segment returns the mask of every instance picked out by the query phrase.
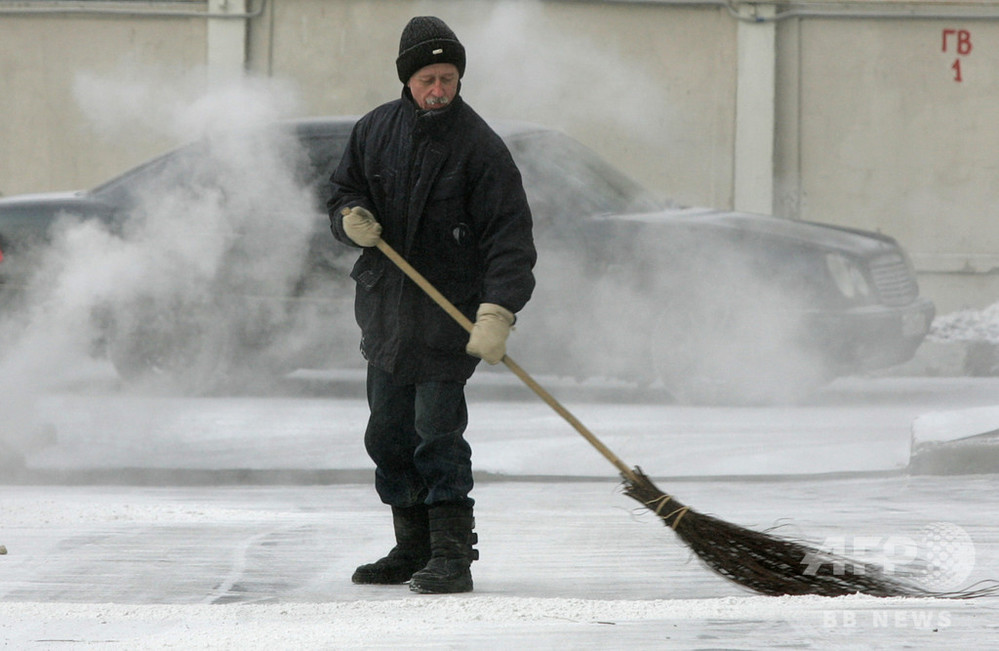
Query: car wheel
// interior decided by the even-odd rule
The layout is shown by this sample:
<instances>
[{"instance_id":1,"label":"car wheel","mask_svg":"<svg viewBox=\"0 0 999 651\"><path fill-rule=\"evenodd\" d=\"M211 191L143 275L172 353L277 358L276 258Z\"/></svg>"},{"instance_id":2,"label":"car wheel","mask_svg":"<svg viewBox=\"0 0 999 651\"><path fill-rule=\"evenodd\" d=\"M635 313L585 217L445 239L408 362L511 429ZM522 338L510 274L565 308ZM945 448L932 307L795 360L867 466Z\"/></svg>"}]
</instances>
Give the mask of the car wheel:
<instances>
[{"instance_id":1,"label":"car wheel","mask_svg":"<svg viewBox=\"0 0 999 651\"><path fill-rule=\"evenodd\" d=\"M107 344L108 357L118 373L127 383L176 391L191 395L204 394L220 386L226 376L232 355L231 338L225 323L211 310L199 308L152 310L135 310L115 318Z\"/></svg>"}]
</instances>

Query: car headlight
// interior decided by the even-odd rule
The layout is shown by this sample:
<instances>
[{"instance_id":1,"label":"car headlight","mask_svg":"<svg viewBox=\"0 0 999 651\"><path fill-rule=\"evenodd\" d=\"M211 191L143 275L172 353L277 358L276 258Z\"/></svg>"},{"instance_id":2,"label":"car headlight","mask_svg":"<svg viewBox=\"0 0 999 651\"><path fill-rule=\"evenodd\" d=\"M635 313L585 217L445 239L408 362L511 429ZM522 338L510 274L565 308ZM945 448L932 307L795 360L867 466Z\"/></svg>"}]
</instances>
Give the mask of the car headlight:
<instances>
[{"instance_id":1,"label":"car headlight","mask_svg":"<svg viewBox=\"0 0 999 651\"><path fill-rule=\"evenodd\" d=\"M846 298L850 299L868 297L871 293L870 288L859 267L853 262L841 254L835 253L826 254L826 264L837 288Z\"/></svg>"}]
</instances>

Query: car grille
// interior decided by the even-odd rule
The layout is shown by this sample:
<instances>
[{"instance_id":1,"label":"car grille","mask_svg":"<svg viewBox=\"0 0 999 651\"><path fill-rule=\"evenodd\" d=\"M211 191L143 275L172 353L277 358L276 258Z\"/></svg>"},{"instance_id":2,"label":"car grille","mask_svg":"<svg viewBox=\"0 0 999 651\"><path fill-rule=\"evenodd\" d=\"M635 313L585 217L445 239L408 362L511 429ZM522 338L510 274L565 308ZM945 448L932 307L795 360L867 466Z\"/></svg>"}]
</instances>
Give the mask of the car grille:
<instances>
[{"instance_id":1,"label":"car grille","mask_svg":"<svg viewBox=\"0 0 999 651\"><path fill-rule=\"evenodd\" d=\"M914 276L902 256L897 254L892 254L877 258L871 261L870 269L876 290L884 303L893 306L907 305L918 297L918 287Z\"/></svg>"}]
</instances>

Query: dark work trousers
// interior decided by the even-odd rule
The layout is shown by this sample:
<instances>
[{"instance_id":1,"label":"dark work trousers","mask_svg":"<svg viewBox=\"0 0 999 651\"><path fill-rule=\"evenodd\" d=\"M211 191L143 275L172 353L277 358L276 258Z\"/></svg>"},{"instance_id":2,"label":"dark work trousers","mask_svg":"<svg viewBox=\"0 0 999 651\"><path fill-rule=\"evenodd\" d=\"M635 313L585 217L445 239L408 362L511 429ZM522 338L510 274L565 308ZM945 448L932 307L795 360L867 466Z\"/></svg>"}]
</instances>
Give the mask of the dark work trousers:
<instances>
[{"instance_id":1,"label":"dark work trousers","mask_svg":"<svg viewBox=\"0 0 999 651\"><path fill-rule=\"evenodd\" d=\"M471 464L471 449L463 435L467 425L467 409L463 382L424 382L413 384L395 384L390 374L369 364L367 376L367 393L370 415L365 434L365 448L376 465L376 491L385 504L398 507L409 507L421 502L431 505L444 502L458 503L470 506L475 502L469 496L473 483Z\"/></svg>"}]
</instances>

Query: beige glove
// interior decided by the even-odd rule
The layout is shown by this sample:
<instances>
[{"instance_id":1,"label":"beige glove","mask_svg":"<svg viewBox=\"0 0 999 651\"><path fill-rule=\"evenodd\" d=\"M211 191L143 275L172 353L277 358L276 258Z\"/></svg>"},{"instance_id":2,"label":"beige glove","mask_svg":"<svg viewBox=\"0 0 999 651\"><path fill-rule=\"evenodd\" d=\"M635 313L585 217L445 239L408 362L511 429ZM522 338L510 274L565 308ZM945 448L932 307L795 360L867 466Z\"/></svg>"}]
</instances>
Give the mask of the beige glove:
<instances>
[{"instance_id":1,"label":"beige glove","mask_svg":"<svg viewBox=\"0 0 999 651\"><path fill-rule=\"evenodd\" d=\"M376 220L372 213L363 207L356 206L349 209L345 208L341 211L344 231L349 238L361 247L371 247L376 245L380 238L382 227Z\"/></svg>"},{"instance_id":2,"label":"beige glove","mask_svg":"<svg viewBox=\"0 0 999 651\"><path fill-rule=\"evenodd\" d=\"M500 363L506 352L505 344L515 319L513 313L499 305L488 303L481 303L478 309L475 322L466 349L466 353L480 358L493 365Z\"/></svg>"}]
</instances>

